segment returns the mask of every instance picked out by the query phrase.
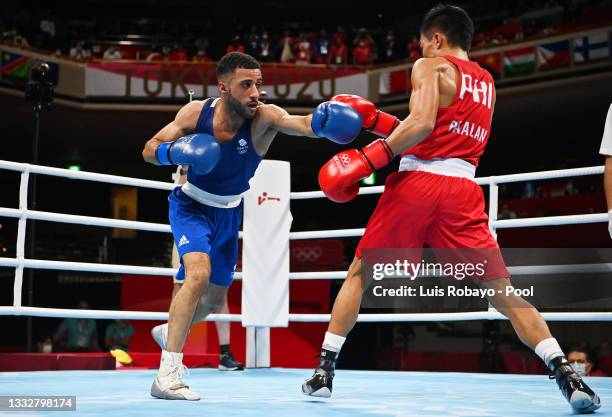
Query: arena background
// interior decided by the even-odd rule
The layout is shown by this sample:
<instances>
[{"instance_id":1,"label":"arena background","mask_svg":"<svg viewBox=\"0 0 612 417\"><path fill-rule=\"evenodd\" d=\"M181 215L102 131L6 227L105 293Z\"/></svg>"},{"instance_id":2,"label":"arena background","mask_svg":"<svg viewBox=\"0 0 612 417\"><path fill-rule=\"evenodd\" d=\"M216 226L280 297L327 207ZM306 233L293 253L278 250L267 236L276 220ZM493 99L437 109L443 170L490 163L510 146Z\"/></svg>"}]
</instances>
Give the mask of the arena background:
<instances>
[{"instance_id":1,"label":"arena background","mask_svg":"<svg viewBox=\"0 0 612 417\"><path fill-rule=\"evenodd\" d=\"M164 54L163 48L186 48L190 57L203 47L211 62L220 57L240 34L245 44L251 32L258 34L267 29L277 45L285 29L294 37L301 32L317 34L324 27L332 36L341 26L349 43L362 32L370 34L379 52L383 50L385 30L392 28L399 42L397 59L390 63L378 58L371 66L351 67L351 61L339 67L371 71L396 67L408 72L412 61L407 45L418 30L419 19L433 2L310 1L301 5L272 0L260 2L232 1L215 6L194 1L113 1L53 2L8 0L1 3L2 46L13 55L3 60L0 100L3 139L0 160L31 162L35 119L31 104L25 100L23 90L29 71L20 78L11 73L14 56L48 55L49 61L60 59L60 78L63 65L89 65L106 61L96 54L112 45L129 46ZM572 34L593 30L606 35L606 54L590 62L570 62L555 68L500 79L491 138L476 175L481 176L599 165L604 161L598 153L605 117L612 98L612 66L610 44L612 5L611 1L472 1L456 1L473 15L482 40L475 53L566 36L572 48ZM48 112L41 113L38 164L57 167L79 166L81 170L165 181L171 180L172 169L144 164L141 155L143 143L173 117L180 105L189 99L183 93L171 98L75 97L60 93ZM339 367L363 369L424 369L442 363L452 369L458 361L472 362L493 339L497 350L535 357L518 342L507 322L459 322L448 324L359 324L347 343ZM170 266L171 237L145 231L122 235L111 229L37 222L35 258L139 265ZM501 188L500 211L504 205L521 217L606 211L601 176L582 179L546 181L535 184L531 193L523 182ZM88 300L93 309L122 309L122 277L116 275L37 270L23 288L24 299L36 306L73 308L80 299ZM36 209L111 218L118 200L112 186L42 177L38 179ZM526 247L611 247L605 224L597 224L543 228L500 230L498 236L501 246ZM292 191L315 191L317 169L341 148L322 140L278 136L266 158L292 162ZM292 205L293 231L364 226L378 198L372 195L343 206L324 201L300 202ZM36 350L36 343L53 333L62 319L1 317L3 332L0 349L8 352ZM599 323L551 323L552 330L564 346L583 345L609 360L610 327ZM167 223L167 204L164 192L138 190L137 199L128 203L137 207L135 220ZM18 173L1 172L0 206L16 207L18 192ZM380 107L402 118L407 117L407 91L384 95L376 94ZM2 218L0 232L1 255L15 257L16 220ZM11 305L13 269L1 268L0 305ZM268 100L297 113L310 112L316 102L297 99ZM449 354L437 363L394 360L408 353L425 355L441 351ZM349 264L357 239L340 239L341 255L338 270ZM470 371L506 371L503 365L476 361ZM340 282L322 281L330 296L320 305L331 305ZM69 55L79 41L93 56ZM365 145L375 137L364 132L351 147ZM382 184L395 165L378 174L376 184ZM98 321L100 341L107 322ZM293 308L306 308L292 296ZM215 351L214 343L206 342L207 353ZM309 71L307 66L295 66L291 71ZM239 309L239 302L234 299L231 310Z\"/></svg>"}]
</instances>

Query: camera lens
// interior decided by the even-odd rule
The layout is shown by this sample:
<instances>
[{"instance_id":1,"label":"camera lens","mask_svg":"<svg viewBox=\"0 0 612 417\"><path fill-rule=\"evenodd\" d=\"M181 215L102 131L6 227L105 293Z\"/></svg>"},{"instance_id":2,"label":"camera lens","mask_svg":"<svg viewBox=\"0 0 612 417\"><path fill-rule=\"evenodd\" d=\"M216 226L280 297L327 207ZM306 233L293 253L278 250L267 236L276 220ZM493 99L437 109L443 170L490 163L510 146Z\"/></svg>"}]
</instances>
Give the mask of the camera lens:
<instances>
[{"instance_id":1,"label":"camera lens","mask_svg":"<svg viewBox=\"0 0 612 417\"><path fill-rule=\"evenodd\" d=\"M32 70L31 77L33 81L39 82L43 82L47 81L49 77L50 69L49 65L46 63L42 63L36 67Z\"/></svg>"}]
</instances>

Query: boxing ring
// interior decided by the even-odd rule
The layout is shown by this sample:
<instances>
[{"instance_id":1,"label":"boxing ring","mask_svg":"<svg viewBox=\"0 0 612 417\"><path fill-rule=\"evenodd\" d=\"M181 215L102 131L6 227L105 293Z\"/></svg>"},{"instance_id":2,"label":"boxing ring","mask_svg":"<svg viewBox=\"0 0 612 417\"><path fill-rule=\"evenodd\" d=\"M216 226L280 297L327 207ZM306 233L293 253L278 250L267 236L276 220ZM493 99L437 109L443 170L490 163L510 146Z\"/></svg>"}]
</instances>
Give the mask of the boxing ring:
<instances>
[{"instance_id":1,"label":"boxing ring","mask_svg":"<svg viewBox=\"0 0 612 417\"><path fill-rule=\"evenodd\" d=\"M229 409L233 415L300 415L367 416L382 415L417 416L545 416L570 414L570 409L554 384L542 376L521 375L359 371L338 370L333 398L326 401L305 397L299 392L301 383L312 370L272 369L249 369L242 373L223 373L208 369L193 369L187 382L204 396L198 403L152 400L148 391L156 371L103 372L99 371L67 371L16 373L1 373L0 395L77 395L77 413L95 416L102 413L138 415L161 413L188 415L226 415ZM166 320L168 313L156 312L57 309L21 305L24 268L96 272L120 274L171 276L176 270L167 268L29 259L25 257L26 221L33 220L169 233L171 228L166 224L123 220L30 210L27 206L30 175L45 175L111 184L170 191L175 184L4 161L0 161L0 169L21 172L18 208L0 208L0 217L18 218L16 258L0 257L0 267L15 268L12 306L0 306L0 316L73 317L103 319ZM498 220L499 184L603 174L603 167L580 168L477 178L477 183L489 189L489 225L493 233L498 229L608 222L607 213ZM488 310L462 313L359 314L358 322L416 322L482 320L504 320L504 316L490 307ZM549 266L545 265L510 267L511 275L593 272L612 272L612 263ZM551 312L542 314L549 321L612 321L612 312ZM360 237L364 228L290 232L289 239ZM612 378L594 378L587 381L600 395L604 406L597 414L604 415L612 399ZM289 272L289 280L344 279L347 271L322 271L318 272ZM327 322L330 314L288 314L289 322ZM270 358L269 343L247 343L247 366L251 355ZM291 201L325 197L321 191L290 193ZM241 321L241 314L214 314L206 320ZM361 188L359 195L382 193L383 186ZM44 412L23 413L18 415L44 415ZM242 274L237 272L235 278L241 280Z\"/></svg>"}]
</instances>

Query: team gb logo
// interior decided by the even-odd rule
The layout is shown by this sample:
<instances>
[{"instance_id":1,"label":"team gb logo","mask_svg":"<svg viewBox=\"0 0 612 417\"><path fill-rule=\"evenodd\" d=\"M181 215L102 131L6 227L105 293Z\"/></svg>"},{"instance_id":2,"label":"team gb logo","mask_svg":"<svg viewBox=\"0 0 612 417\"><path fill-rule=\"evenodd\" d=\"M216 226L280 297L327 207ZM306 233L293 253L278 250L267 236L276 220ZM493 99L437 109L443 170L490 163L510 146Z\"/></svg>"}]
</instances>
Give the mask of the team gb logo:
<instances>
[{"instance_id":1,"label":"team gb logo","mask_svg":"<svg viewBox=\"0 0 612 417\"><path fill-rule=\"evenodd\" d=\"M239 154L243 154L247 152L248 147L248 143L244 138L240 138L242 139L239 139L238 144L239 145L237 148Z\"/></svg>"}]
</instances>

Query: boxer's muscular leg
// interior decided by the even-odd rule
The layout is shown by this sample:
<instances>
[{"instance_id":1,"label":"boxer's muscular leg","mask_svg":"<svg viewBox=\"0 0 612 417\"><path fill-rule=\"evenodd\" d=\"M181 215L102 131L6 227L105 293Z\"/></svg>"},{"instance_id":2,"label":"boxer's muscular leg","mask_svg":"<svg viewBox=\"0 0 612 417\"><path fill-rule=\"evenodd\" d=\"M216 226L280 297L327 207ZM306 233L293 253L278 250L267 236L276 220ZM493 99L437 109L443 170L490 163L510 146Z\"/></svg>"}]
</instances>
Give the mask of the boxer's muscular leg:
<instances>
[{"instance_id":1,"label":"boxer's muscular leg","mask_svg":"<svg viewBox=\"0 0 612 417\"><path fill-rule=\"evenodd\" d=\"M214 284L209 284L207 292L212 290L213 296L213 305L207 305L207 294L202 295L199 300L191 325L205 319L208 314L212 313L229 314L229 310L227 302L227 291L228 287L217 286ZM215 322L220 345L230 344L230 322ZM173 288L172 299L177 294L183 284L175 283ZM217 297L224 297L221 306L219 308ZM216 287L219 287L218 291Z\"/></svg>"},{"instance_id":2,"label":"boxer's muscular leg","mask_svg":"<svg viewBox=\"0 0 612 417\"><path fill-rule=\"evenodd\" d=\"M488 298L491 305L510 320L515 331L522 342L533 350L543 340L552 338L549 328L542 316L531 304L521 297L512 294L505 296L505 288L512 285L509 279L497 279L489 281L484 281L480 284L486 288L494 289L496 295Z\"/></svg>"},{"instance_id":3,"label":"boxer's muscular leg","mask_svg":"<svg viewBox=\"0 0 612 417\"><path fill-rule=\"evenodd\" d=\"M220 322L218 321L215 323L216 327L220 346L221 345L230 345L230 322ZM221 314L229 314L229 309L227 301L227 293L226 291L224 298L221 309L217 312Z\"/></svg>"},{"instance_id":4,"label":"boxer's muscular leg","mask_svg":"<svg viewBox=\"0 0 612 417\"><path fill-rule=\"evenodd\" d=\"M182 285L182 283L174 283L173 288L172 297L170 298L174 299L174 298L180 289Z\"/></svg>"},{"instance_id":5,"label":"boxer's muscular leg","mask_svg":"<svg viewBox=\"0 0 612 417\"><path fill-rule=\"evenodd\" d=\"M184 343L200 297L207 286L211 270L210 259L207 254L198 252L184 254L183 259L185 270L185 282L176 293L173 299L169 310L168 333L166 349L162 350L159 372L151 387L151 395L158 398L177 400L199 400L200 396L182 382L182 364Z\"/></svg>"},{"instance_id":6,"label":"boxer's muscular leg","mask_svg":"<svg viewBox=\"0 0 612 417\"><path fill-rule=\"evenodd\" d=\"M181 352L183 348L198 302L207 287L211 269L210 259L208 255L204 253L194 252L183 255L183 261L185 268L185 281L172 300L169 313L167 351L172 352Z\"/></svg>"},{"instance_id":7,"label":"boxer's muscular leg","mask_svg":"<svg viewBox=\"0 0 612 417\"><path fill-rule=\"evenodd\" d=\"M340 336L345 337L355 325L360 308L363 292L371 282L362 274L362 259L354 258L349 270L346 278L335 300L331 315L331 319L328 328L328 332Z\"/></svg>"},{"instance_id":8,"label":"boxer's muscular leg","mask_svg":"<svg viewBox=\"0 0 612 417\"><path fill-rule=\"evenodd\" d=\"M302 392L307 395L319 397L330 397L332 390L332 382L335 372L335 364L338 354L347 335L356 323L361 303L363 291L368 287L370 281L363 275L361 259L354 258L342 287L335 300L328 329L323 342L319 363L312 377L306 380L302 386Z\"/></svg>"}]
</instances>

